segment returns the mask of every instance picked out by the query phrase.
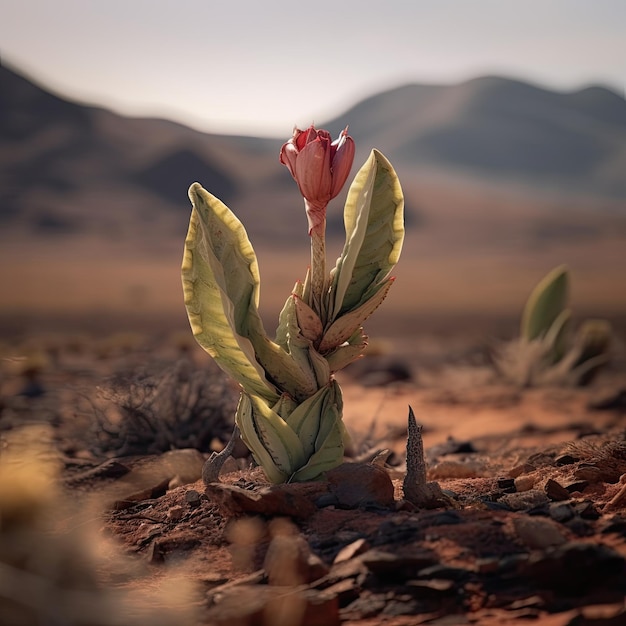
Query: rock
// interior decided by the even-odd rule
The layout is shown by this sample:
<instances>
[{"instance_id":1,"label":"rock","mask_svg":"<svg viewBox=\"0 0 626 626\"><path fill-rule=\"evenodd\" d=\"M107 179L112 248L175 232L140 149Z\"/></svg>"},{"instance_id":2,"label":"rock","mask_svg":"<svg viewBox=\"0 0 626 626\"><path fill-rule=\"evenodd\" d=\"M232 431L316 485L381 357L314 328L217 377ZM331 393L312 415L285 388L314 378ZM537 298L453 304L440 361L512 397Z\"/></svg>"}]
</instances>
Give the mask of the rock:
<instances>
[{"instance_id":1,"label":"rock","mask_svg":"<svg viewBox=\"0 0 626 626\"><path fill-rule=\"evenodd\" d=\"M201 501L201 497L199 492L193 489L191 489L185 492L185 501L190 507L194 508L200 505Z\"/></svg>"},{"instance_id":2,"label":"rock","mask_svg":"<svg viewBox=\"0 0 626 626\"><path fill-rule=\"evenodd\" d=\"M341 563L341 562L349 560L369 549L369 545L366 539L360 538L341 549L334 559L333 564Z\"/></svg>"},{"instance_id":3,"label":"rock","mask_svg":"<svg viewBox=\"0 0 626 626\"><path fill-rule=\"evenodd\" d=\"M534 471L536 468L535 466L529 463L523 463L525 464L518 465L509 470L508 475L513 478L517 478L522 475L527 474Z\"/></svg>"},{"instance_id":4,"label":"rock","mask_svg":"<svg viewBox=\"0 0 626 626\"><path fill-rule=\"evenodd\" d=\"M183 507L179 506L175 506L170 508L167 514L169 520L173 522L177 522L181 520L184 515L184 511Z\"/></svg>"},{"instance_id":5,"label":"rock","mask_svg":"<svg viewBox=\"0 0 626 626\"><path fill-rule=\"evenodd\" d=\"M362 562L373 574L386 581L390 580L399 581L417 578L418 572L427 567L438 564L438 559L436 555L428 550L417 550L412 548L403 551L401 555L376 549L370 550L358 557Z\"/></svg>"},{"instance_id":6,"label":"rock","mask_svg":"<svg viewBox=\"0 0 626 626\"><path fill-rule=\"evenodd\" d=\"M161 563L173 559L180 558L180 554L188 551L195 547L200 542L199 538L190 536L187 534L173 535L155 540L152 544L149 559L153 563Z\"/></svg>"},{"instance_id":7,"label":"rock","mask_svg":"<svg viewBox=\"0 0 626 626\"><path fill-rule=\"evenodd\" d=\"M515 487L517 492L523 492L531 490L534 486L536 481L535 477L531 475L523 475L515 478Z\"/></svg>"},{"instance_id":8,"label":"rock","mask_svg":"<svg viewBox=\"0 0 626 626\"><path fill-rule=\"evenodd\" d=\"M323 483L285 484L263 487L253 490L249 490L233 485L222 483L211 483L205 487L205 493L210 500L217 503L219 507L236 516L246 513L260 514L267 516L283 516L301 519L309 518L316 510L313 498L324 492L326 487Z\"/></svg>"},{"instance_id":9,"label":"rock","mask_svg":"<svg viewBox=\"0 0 626 626\"><path fill-rule=\"evenodd\" d=\"M589 485L588 481L581 480L577 480L577 481L566 484L565 487L570 494L578 492L580 493L584 491Z\"/></svg>"},{"instance_id":10,"label":"rock","mask_svg":"<svg viewBox=\"0 0 626 626\"><path fill-rule=\"evenodd\" d=\"M569 454L564 454L555 458L555 464L558 466L562 466L566 465L573 464L581 460Z\"/></svg>"},{"instance_id":11,"label":"rock","mask_svg":"<svg viewBox=\"0 0 626 626\"><path fill-rule=\"evenodd\" d=\"M570 499L571 495L569 491L559 483L552 479L548 479L545 485L544 489L546 494L550 500L555 501L561 501Z\"/></svg>"},{"instance_id":12,"label":"rock","mask_svg":"<svg viewBox=\"0 0 626 626\"><path fill-rule=\"evenodd\" d=\"M326 473L331 492L337 499L337 505L343 508L372 507L389 508L394 505L394 488L391 479L386 471L380 467L365 463L345 463Z\"/></svg>"},{"instance_id":13,"label":"rock","mask_svg":"<svg viewBox=\"0 0 626 626\"><path fill-rule=\"evenodd\" d=\"M515 517L513 522L516 533L522 542L530 549L544 549L565 544L567 540L566 536L561 530L556 523L548 519L525 516Z\"/></svg>"},{"instance_id":14,"label":"rock","mask_svg":"<svg viewBox=\"0 0 626 626\"><path fill-rule=\"evenodd\" d=\"M483 464L476 461L471 461L463 462L448 460L444 460L429 469L428 473L428 477L433 480L452 478L456 479L463 478L473 478L480 477L484 475L485 468Z\"/></svg>"},{"instance_id":15,"label":"rock","mask_svg":"<svg viewBox=\"0 0 626 626\"><path fill-rule=\"evenodd\" d=\"M505 493L515 493L516 489L515 479L508 477L501 477L497 479L497 488Z\"/></svg>"},{"instance_id":16,"label":"rock","mask_svg":"<svg viewBox=\"0 0 626 626\"><path fill-rule=\"evenodd\" d=\"M600 514L595 505L592 501L588 500L577 502L574 506L575 511L581 518L591 520L596 520L600 518Z\"/></svg>"},{"instance_id":17,"label":"rock","mask_svg":"<svg viewBox=\"0 0 626 626\"><path fill-rule=\"evenodd\" d=\"M236 625L257 626L265 626L269 623L305 626L340 626L338 598L336 594L299 587L294 587L287 591L284 587L264 585L236 585L216 595L215 604L204 616L207 622L215 626L231 626Z\"/></svg>"},{"instance_id":18,"label":"rock","mask_svg":"<svg viewBox=\"0 0 626 626\"><path fill-rule=\"evenodd\" d=\"M556 502L552 502L549 507L549 514L551 518L557 522L561 523L565 523L569 521L574 517L576 513L573 507L568 503Z\"/></svg>"},{"instance_id":19,"label":"rock","mask_svg":"<svg viewBox=\"0 0 626 626\"><path fill-rule=\"evenodd\" d=\"M525 510L548 502L548 499L545 493L536 489L532 489L521 493L504 494L500 500L500 501L509 506L511 510L518 511Z\"/></svg>"}]
</instances>

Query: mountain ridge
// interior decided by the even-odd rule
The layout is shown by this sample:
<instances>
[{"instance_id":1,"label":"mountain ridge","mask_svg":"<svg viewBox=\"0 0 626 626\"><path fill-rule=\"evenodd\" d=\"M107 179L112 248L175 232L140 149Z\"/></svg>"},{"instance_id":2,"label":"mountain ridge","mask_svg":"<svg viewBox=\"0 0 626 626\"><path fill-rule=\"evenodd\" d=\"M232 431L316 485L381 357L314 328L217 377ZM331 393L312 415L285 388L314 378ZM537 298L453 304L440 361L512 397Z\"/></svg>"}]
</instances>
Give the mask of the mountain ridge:
<instances>
[{"instance_id":1,"label":"mountain ridge","mask_svg":"<svg viewBox=\"0 0 626 626\"><path fill-rule=\"evenodd\" d=\"M289 173L278 165L279 139L202 132L166 119L125 117L101 107L81 104L48 91L5 64L0 66L0 156L4 183L0 189L0 221L4 231L46 235L79 233L89 229L115 237L141 234L148 218L155 233L182 232L190 214L186 190L196 179L227 204L236 203L241 220L255 222L260 234L289 240L302 225L280 218L297 201ZM615 205L626 198L626 101L606 87L592 86L570 92L558 92L517 80L486 75L452 85L408 83L365 98L322 125L336 135L347 123L357 142L356 164L364 161L371 146L379 148L389 158L403 180L421 180L433 171L449 182L471 180L486 187L510 184L534 193L549 191L565 198L579 195ZM418 201L411 181L407 186L407 223L418 223Z\"/></svg>"}]
</instances>

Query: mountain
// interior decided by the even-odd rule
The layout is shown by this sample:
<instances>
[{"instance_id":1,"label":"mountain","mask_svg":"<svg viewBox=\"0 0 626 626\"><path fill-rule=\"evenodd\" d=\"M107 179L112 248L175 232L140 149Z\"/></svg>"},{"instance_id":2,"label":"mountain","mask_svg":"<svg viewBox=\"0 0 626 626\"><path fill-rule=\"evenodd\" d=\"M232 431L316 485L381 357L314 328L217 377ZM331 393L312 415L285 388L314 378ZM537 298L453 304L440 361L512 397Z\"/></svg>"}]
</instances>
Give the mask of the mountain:
<instances>
[{"instance_id":1,"label":"mountain","mask_svg":"<svg viewBox=\"0 0 626 626\"><path fill-rule=\"evenodd\" d=\"M284 215L300 202L288 172L277 163L281 140L208 134L165 120L127 118L97 107L78 104L41 88L15 69L0 66L0 225L5 236L15 232L45 235L93 232L112 239L141 236L149 223L152 237L171 235L180 238L190 216L186 190L196 180L234 208L245 223L256 229L257 235L288 241L303 229L302 219L285 220ZM407 85L371 96L324 125L335 134L348 123L359 148L356 163L363 162L371 146L381 149L392 162L407 185L407 225L420 223L422 203L413 183L434 174L446 185L473 183L485 188L510 184L534 194L545 191L563 198L592 197L614 206L626 199L626 101L600 86L569 93L558 93L504 78L482 77L455 85ZM341 231L340 216L330 220L330 230Z\"/></svg>"},{"instance_id":2,"label":"mountain","mask_svg":"<svg viewBox=\"0 0 626 626\"><path fill-rule=\"evenodd\" d=\"M120 231L133 233L144 219L159 220L178 215L174 222L181 224L188 219L189 209L186 190L193 181L200 180L224 201L230 202L248 179L257 152L264 152L267 141L263 139L210 136L165 120L126 118L100 108L78 104L46 91L8 67L0 66L0 160L2 164L0 194L0 220L5 229L18 225L24 229L41 233L98 231L118 236Z\"/></svg>"},{"instance_id":3,"label":"mountain","mask_svg":"<svg viewBox=\"0 0 626 626\"><path fill-rule=\"evenodd\" d=\"M502 178L522 182L532 187L548 186L604 196L626 198L626 100L609 90L601 87L591 87L571 93L558 93L520 82L498 77L482 77L456 85L408 85L376 95L359 103L328 125L337 131L350 119L350 130L363 144L385 146L386 153L393 154L393 162L406 168L435 167L451 171L460 170L474 176L497 180Z\"/></svg>"}]
</instances>

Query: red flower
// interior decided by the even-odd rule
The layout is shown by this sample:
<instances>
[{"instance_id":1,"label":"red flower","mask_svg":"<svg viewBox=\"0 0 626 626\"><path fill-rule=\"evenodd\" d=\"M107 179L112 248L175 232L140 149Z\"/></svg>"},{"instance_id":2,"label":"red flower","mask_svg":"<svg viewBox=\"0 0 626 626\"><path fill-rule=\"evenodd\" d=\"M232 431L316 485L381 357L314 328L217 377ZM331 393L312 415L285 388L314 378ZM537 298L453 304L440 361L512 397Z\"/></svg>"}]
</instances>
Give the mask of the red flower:
<instances>
[{"instance_id":1,"label":"red flower","mask_svg":"<svg viewBox=\"0 0 626 626\"><path fill-rule=\"evenodd\" d=\"M305 200L310 231L324 221L326 207L330 200L339 194L349 174L353 162L355 151L354 141L347 133L347 126L336 141L332 141L330 133L325 130L318 130L312 125L305 131L295 128L292 138L281 147L280 160L289 170L299 187L301 193Z\"/></svg>"}]
</instances>

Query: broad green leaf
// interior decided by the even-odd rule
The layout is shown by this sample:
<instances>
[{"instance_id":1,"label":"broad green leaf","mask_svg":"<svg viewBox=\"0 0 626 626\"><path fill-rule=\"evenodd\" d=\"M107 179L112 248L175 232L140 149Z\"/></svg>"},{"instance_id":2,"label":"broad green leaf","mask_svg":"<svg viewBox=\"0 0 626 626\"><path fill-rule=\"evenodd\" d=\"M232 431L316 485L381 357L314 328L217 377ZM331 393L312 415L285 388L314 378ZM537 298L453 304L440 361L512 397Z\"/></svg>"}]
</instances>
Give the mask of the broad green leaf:
<instances>
[{"instance_id":1,"label":"broad green leaf","mask_svg":"<svg viewBox=\"0 0 626 626\"><path fill-rule=\"evenodd\" d=\"M281 483L285 481L291 473L284 472L280 469L272 456L266 448L264 444L256 430L253 414L252 404L250 398L247 394L242 393L240 398L235 417L236 423L240 430L241 437L244 442L252 454L256 463L262 467L268 479L273 483Z\"/></svg>"},{"instance_id":2,"label":"broad green leaf","mask_svg":"<svg viewBox=\"0 0 626 626\"><path fill-rule=\"evenodd\" d=\"M297 435L300 441L307 459L315 452L315 443L319 433L321 420L323 419L322 413L325 406L325 400L331 389L327 386L318 391L315 395L298 405L287 419L287 422Z\"/></svg>"},{"instance_id":3,"label":"broad green leaf","mask_svg":"<svg viewBox=\"0 0 626 626\"><path fill-rule=\"evenodd\" d=\"M394 279L390 278L383 283L373 297L365 301L359 306L338 317L324 334L319 346L319 351L323 354L330 351L342 345L360 328L362 324L380 305L385 298L392 284Z\"/></svg>"},{"instance_id":4,"label":"broad green leaf","mask_svg":"<svg viewBox=\"0 0 626 626\"><path fill-rule=\"evenodd\" d=\"M569 330L572 313L570 309L564 309L555 320L549 329L545 336L545 342L550 348L548 357L552 363L556 363L563 358L566 352L567 348Z\"/></svg>"},{"instance_id":5,"label":"broad green leaf","mask_svg":"<svg viewBox=\"0 0 626 626\"><path fill-rule=\"evenodd\" d=\"M344 211L344 220L346 232L346 243L333 271L329 301L329 319L331 323L339 316L356 308L377 291L380 285L387 277L399 259L404 237L404 199L397 175L388 160L378 150L373 150L368 159L357 174L350 188Z\"/></svg>"},{"instance_id":6,"label":"broad green leaf","mask_svg":"<svg viewBox=\"0 0 626 626\"><path fill-rule=\"evenodd\" d=\"M302 445L293 429L260 398L243 393L241 398L236 417L240 429L245 442L254 454L257 461L262 466L268 477L272 482L282 482L304 464L306 459ZM281 478L276 481L277 471L281 474Z\"/></svg>"},{"instance_id":7,"label":"broad green leaf","mask_svg":"<svg viewBox=\"0 0 626 626\"><path fill-rule=\"evenodd\" d=\"M203 346L212 354L220 355L220 359L229 373L240 374L246 386L252 382L249 370L242 373L239 366L231 367L231 362L241 363L242 359L234 357L233 339L272 394L262 390L256 384L248 389L251 394L260 395L272 403L276 401L276 390L285 391L297 399L306 398L317 390L309 371L302 371L287 352L267 337L258 310L260 280L256 256L242 224L224 204L201 187L198 183L193 183L189 193L193 205L191 241L187 246L182 270L185 298L194 317L194 333ZM223 312L217 316L231 327L227 333L222 322L217 333L211 330L213 323L212 315L221 305ZM200 274L207 280L197 280Z\"/></svg>"},{"instance_id":8,"label":"broad green leaf","mask_svg":"<svg viewBox=\"0 0 626 626\"><path fill-rule=\"evenodd\" d=\"M343 461L344 449L344 439L345 431L342 420L343 403L341 389L337 381L332 381L326 392L322 397L323 403L320 412L320 421L319 428L314 445L315 451L308 459L305 465L296 472L292 479L294 481L305 481L317 479L325 472L337 466Z\"/></svg>"},{"instance_id":9,"label":"broad green leaf","mask_svg":"<svg viewBox=\"0 0 626 626\"><path fill-rule=\"evenodd\" d=\"M554 269L543 278L532 291L524 308L521 324L521 337L529 341L545 335L566 306L568 297L568 268L563 265Z\"/></svg>"},{"instance_id":10,"label":"broad green leaf","mask_svg":"<svg viewBox=\"0 0 626 626\"><path fill-rule=\"evenodd\" d=\"M192 331L197 341L216 361L220 367L241 384L244 390L261 396L270 401L278 399L275 387L266 379L264 370L256 359L254 348L249 339L236 332L235 310L244 306L246 311L257 280L256 261L252 259L254 253L250 246L248 250L249 295L242 294L240 289L239 297L245 300L243 304L239 301L233 302L227 291L220 283L224 282L220 263L208 242L198 211L194 207L185 244L182 268L182 278L184 299ZM241 231L229 227L225 224L223 230L223 239L230 240L231 251L235 246L234 240L239 239L238 247L248 248L241 240ZM228 224L237 219L215 198L218 210ZM247 264L244 256L237 265Z\"/></svg>"}]
</instances>

